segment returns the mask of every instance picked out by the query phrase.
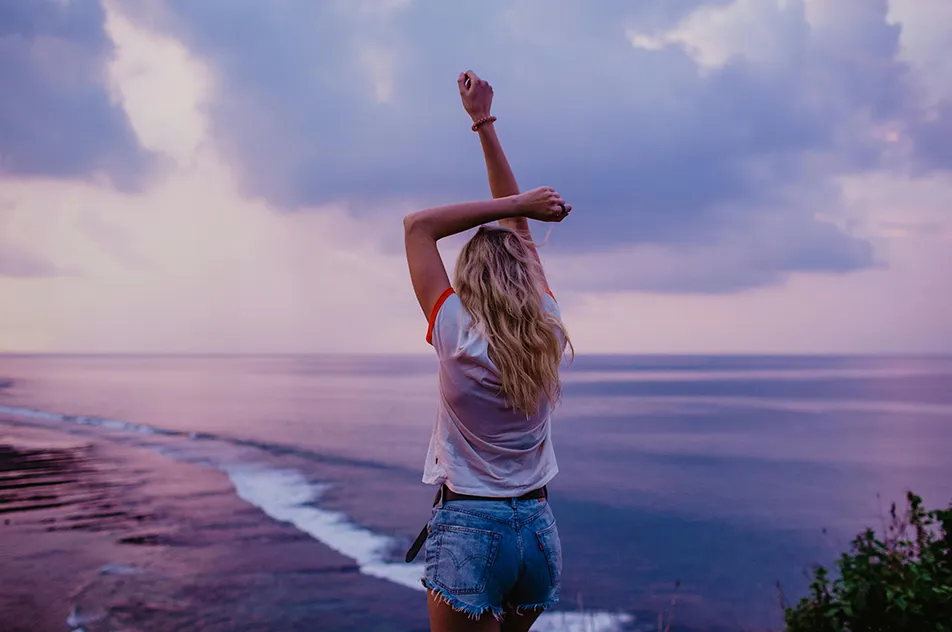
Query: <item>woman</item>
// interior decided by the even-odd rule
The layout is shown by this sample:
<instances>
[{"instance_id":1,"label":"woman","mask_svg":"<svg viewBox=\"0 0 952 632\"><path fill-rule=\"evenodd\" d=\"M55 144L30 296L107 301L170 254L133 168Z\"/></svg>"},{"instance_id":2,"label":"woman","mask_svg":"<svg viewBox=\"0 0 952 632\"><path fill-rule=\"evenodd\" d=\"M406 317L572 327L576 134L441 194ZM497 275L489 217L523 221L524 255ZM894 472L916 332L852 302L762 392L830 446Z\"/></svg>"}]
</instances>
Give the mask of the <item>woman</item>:
<instances>
[{"instance_id":1,"label":"woman","mask_svg":"<svg viewBox=\"0 0 952 632\"><path fill-rule=\"evenodd\" d=\"M560 223L572 210L552 188L542 187L521 194L493 128L492 88L470 71L459 76L460 95L482 142L493 200L457 204L410 213L404 220L407 258L413 287L429 324L426 338L439 355L439 405L422 481L440 485L431 520L407 556L409 562L425 544L424 586L428 589L428 606L432 631L527 631L543 609L557 601L562 561L556 522L547 501L546 485L558 472L550 436L550 412L560 396L559 368L568 340L529 231L527 219ZM452 287L436 246L439 239L480 226L460 252Z\"/></svg>"}]
</instances>

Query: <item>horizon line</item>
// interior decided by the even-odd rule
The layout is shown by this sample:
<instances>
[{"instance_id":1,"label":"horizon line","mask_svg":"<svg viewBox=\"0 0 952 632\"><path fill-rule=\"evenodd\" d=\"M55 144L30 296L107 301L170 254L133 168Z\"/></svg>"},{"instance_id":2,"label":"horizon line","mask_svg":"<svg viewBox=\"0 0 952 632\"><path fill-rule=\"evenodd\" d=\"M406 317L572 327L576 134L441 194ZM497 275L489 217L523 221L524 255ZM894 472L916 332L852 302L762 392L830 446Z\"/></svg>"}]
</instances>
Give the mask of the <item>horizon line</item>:
<instances>
[{"instance_id":1,"label":"horizon line","mask_svg":"<svg viewBox=\"0 0 952 632\"><path fill-rule=\"evenodd\" d=\"M343 352L321 351L291 352L187 352L131 351L112 352L106 351L68 351L62 352L0 351L0 357L173 357L219 357L223 358L327 356L332 357L434 357L432 353L420 352L369 352L363 351ZM577 353L576 357L742 357L756 358L779 357L852 358L890 357L895 358L908 357L917 357L952 358L952 350L926 351L911 351L828 352L791 352L787 351L765 352L605 352Z\"/></svg>"}]
</instances>

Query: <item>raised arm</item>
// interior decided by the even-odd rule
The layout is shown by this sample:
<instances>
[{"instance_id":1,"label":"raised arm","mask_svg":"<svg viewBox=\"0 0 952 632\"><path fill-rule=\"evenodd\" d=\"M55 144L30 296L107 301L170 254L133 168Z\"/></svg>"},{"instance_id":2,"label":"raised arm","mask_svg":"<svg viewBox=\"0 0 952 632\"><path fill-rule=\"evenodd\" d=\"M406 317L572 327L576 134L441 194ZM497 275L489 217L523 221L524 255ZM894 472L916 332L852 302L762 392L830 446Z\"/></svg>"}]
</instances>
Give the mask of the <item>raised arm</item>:
<instances>
[{"instance_id":1,"label":"raised arm","mask_svg":"<svg viewBox=\"0 0 952 632\"><path fill-rule=\"evenodd\" d=\"M433 208L409 214L404 218L405 244L409 270L414 290L424 315L428 317L440 296L451 285L437 247L437 240L485 224L511 217L530 218L541 221L558 222L566 217L571 208L551 187L541 187L524 193L483 201L469 202Z\"/></svg>"},{"instance_id":2,"label":"raised arm","mask_svg":"<svg viewBox=\"0 0 952 632\"><path fill-rule=\"evenodd\" d=\"M490 121L482 124L477 129L483 151L491 193L494 198L504 197L520 193L518 185L497 135L494 123ZM458 86L464 107L474 122L487 119L490 115L493 93L492 86L471 71L466 71L458 76ZM528 222L523 216L500 219L499 224L517 232L529 242L533 243ZM533 244L531 251L542 267L536 249ZM543 271L543 281L546 285L545 290L549 289Z\"/></svg>"}]
</instances>

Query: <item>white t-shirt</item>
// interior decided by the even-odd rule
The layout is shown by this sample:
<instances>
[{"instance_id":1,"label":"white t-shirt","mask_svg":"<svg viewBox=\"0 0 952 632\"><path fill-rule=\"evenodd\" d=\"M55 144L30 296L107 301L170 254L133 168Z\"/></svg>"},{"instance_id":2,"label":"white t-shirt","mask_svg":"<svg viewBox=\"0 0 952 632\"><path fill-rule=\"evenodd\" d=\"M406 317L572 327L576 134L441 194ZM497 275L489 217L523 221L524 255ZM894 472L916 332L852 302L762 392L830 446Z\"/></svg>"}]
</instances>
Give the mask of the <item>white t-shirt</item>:
<instances>
[{"instance_id":1,"label":"white t-shirt","mask_svg":"<svg viewBox=\"0 0 952 632\"><path fill-rule=\"evenodd\" d=\"M445 484L454 492L471 495L498 497L518 496L547 484L558 472L551 436L550 418L551 408L545 396L538 411L528 419L524 412L511 408L501 390L499 372L489 357L487 338L472 326L472 319L452 289L448 288L436 303L430 318L427 340L435 347L439 360L439 396L437 416L430 442L422 481L428 484ZM542 308L560 318L560 310L553 296L545 293Z\"/></svg>"}]
</instances>

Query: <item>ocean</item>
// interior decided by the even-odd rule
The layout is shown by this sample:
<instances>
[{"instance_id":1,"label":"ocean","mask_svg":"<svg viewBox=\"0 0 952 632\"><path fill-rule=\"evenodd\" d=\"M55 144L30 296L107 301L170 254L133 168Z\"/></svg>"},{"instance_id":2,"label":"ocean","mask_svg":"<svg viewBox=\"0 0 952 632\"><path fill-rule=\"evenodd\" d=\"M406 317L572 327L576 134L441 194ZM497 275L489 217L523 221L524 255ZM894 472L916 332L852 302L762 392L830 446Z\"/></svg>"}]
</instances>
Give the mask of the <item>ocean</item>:
<instances>
[{"instance_id":1,"label":"ocean","mask_svg":"<svg viewBox=\"0 0 952 632\"><path fill-rule=\"evenodd\" d=\"M114 496L103 511L103 494L84 496L85 512L36 518L58 504L15 493L21 470L8 466L0 485L0 512L31 548L4 552L0 581L10 568L37 569L53 547L64 560L71 555L73 539L45 547L44 538L61 537L53 526L82 513L82 535L121 543L85 566L74 560L80 578L63 597L62 622L89 632L137 620L136 630L426 630L425 594L418 580L423 556L409 566L401 558L429 515L433 491L419 481L436 405L436 359L411 356L24 356L0 356L0 442L24 463L35 453L62 468L92 468ZM805 594L811 567L831 564L860 529L880 526L890 504L912 489L931 506L948 505L952 492L952 356L580 356L564 372L564 397L552 423L560 472L549 488L565 552L561 602L533 630L654 630L673 616L675 630L781 629L781 599L791 603ZM43 442L57 443L55 459ZM131 508L149 506L133 520Z\"/></svg>"}]
</instances>

